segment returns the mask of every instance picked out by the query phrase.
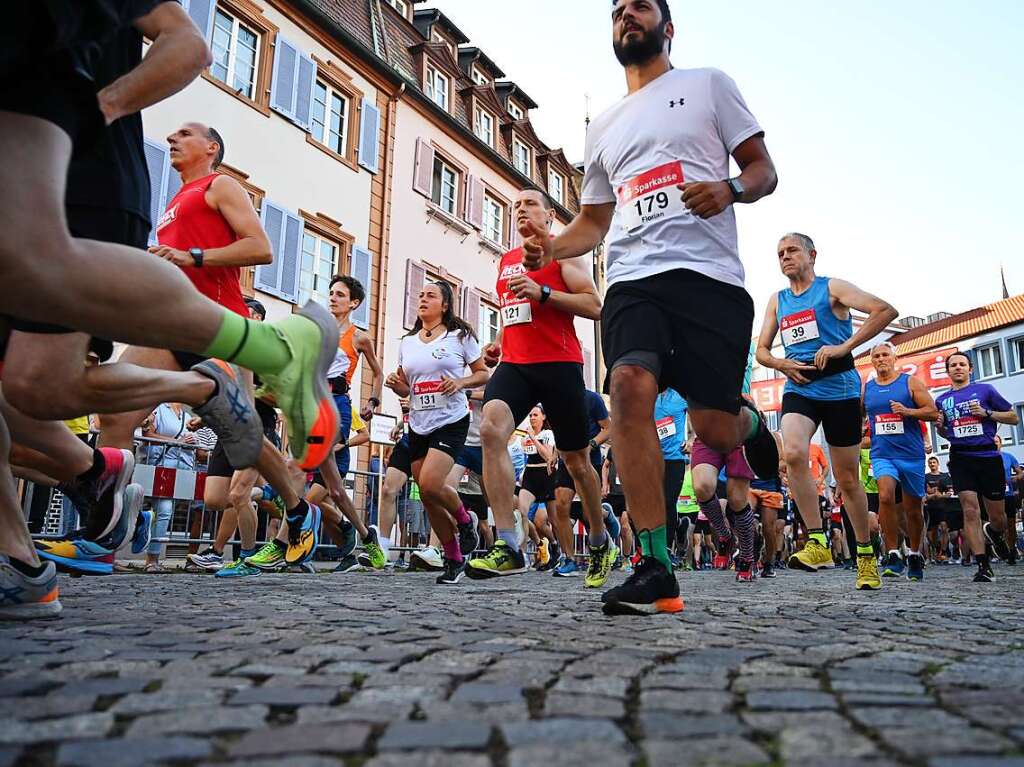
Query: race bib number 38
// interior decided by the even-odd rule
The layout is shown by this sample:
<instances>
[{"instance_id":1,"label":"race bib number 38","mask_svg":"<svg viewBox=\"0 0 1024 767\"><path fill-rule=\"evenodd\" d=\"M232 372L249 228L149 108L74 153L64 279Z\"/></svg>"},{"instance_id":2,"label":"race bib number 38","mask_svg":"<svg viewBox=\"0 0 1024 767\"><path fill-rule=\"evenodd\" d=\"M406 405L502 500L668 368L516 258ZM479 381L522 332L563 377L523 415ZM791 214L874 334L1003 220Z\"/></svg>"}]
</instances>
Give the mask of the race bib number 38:
<instances>
[{"instance_id":1,"label":"race bib number 38","mask_svg":"<svg viewBox=\"0 0 1024 767\"><path fill-rule=\"evenodd\" d=\"M902 435L905 433L904 422L902 416L892 413L882 413L875 416L875 434L879 436L889 436Z\"/></svg>"},{"instance_id":2,"label":"race bib number 38","mask_svg":"<svg viewBox=\"0 0 1024 767\"><path fill-rule=\"evenodd\" d=\"M984 436L983 426L980 420L974 417L968 416L953 421L953 433L954 437L963 439L964 438L979 437Z\"/></svg>"},{"instance_id":3,"label":"race bib number 38","mask_svg":"<svg viewBox=\"0 0 1024 767\"><path fill-rule=\"evenodd\" d=\"M674 419L671 417L667 417L656 421L657 435L659 440L663 440L676 434L676 428Z\"/></svg>"},{"instance_id":4,"label":"race bib number 38","mask_svg":"<svg viewBox=\"0 0 1024 767\"><path fill-rule=\"evenodd\" d=\"M442 381L439 380L435 381L422 381L413 385L413 409L422 411L442 408L446 400L446 395L441 392Z\"/></svg>"},{"instance_id":5,"label":"race bib number 38","mask_svg":"<svg viewBox=\"0 0 1024 767\"><path fill-rule=\"evenodd\" d=\"M683 215L686 211L681 191L675 187L684 183L683 168L678 160L652 169L628 181L618 188L618 206L624 231L634 233L655 222Z\"/></svg>"},{"instance_id":6,"label":"race bib number 38","mask_svg":"<svg viewBox=\"0 0 1024 767\"><path fill-rule=\"evenodd\" d=\"M788 315L782 318L780 325L781 334L784 346L790 346L819 338L820 335L816 320L815 309L809 309Z\"/></svg>"}]
</instances>

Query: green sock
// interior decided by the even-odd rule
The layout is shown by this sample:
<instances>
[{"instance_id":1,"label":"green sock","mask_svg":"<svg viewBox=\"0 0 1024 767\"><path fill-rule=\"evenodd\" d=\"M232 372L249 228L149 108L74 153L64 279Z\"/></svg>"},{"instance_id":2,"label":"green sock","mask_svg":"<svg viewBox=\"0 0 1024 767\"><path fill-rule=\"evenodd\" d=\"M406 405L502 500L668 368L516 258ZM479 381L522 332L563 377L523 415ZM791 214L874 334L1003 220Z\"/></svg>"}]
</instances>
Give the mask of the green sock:
<instances>
[{"instance_id":1,"label":"green sock","mask_svg":"<svg viewBox=\"0 0 1024 767\"><path fill-rule=\"evenodd\" d=\"M760 415L756 409L748 408L747 411L750 415L751 419L751 424L750 429L744 440L745 441L750 439L758 432L761 421Z\"/></svg>"},{"instance_id":2,"label":"green sock","mask_svg":"<svg viewBox=\"0 0 1024 767\"><path fill-rule=\"evenodd\" d=\"M857 556L874 556L874 549L871 543L863 543L857 542Z\"/></svg>"},{"instance_id":3,"label":"green sock","mask_svg":"<svg viewBox=\"0 0 1024 767\"><path fill-rule=\"evenodd\" d=\"M279 372L291 360L291 353L287 345L280 337L272 325L244 318L229 310L224 310L222 324L215 337L204 353L210 357L235 363L259 374L271 374Z\"/></svg>"},{"instance_id":4,"label":"green sock","mask_svg":"<svg viewBox=\"0 0 1024 767\"><path fill-rule=\"evenodd\" d=\"M827 547L827 543L825 535L821 529L816 531L810 531L808 535L809 539L815 540L820 544L825 547Z\"/></svg>"},{"instance_id":5,"label":"green sock","mask_svg":"<svg viewBox=\"0 0 1024 767\"><path fill-rule=\"evenodd\" d=\"M640 531L639 534L644 554L654 558L661 562L671 573L673 569L671 561L668 554L667 533L665 524L651 530Z\"/></svg>"}]
</instances>

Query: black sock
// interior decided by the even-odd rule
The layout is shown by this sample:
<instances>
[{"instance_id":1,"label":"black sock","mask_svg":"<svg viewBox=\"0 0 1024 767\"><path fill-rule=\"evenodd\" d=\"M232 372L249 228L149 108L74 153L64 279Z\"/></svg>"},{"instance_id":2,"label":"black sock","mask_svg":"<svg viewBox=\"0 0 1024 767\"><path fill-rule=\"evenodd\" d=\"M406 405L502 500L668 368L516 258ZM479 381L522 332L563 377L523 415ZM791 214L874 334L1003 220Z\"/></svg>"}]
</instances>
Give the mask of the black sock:
<instances>
[{"instance_id":1,"label":"black sock","mask_svg":"<svg viewBox=\"0 0 1024 767\"><path fill-rule=\"evenodd\" d=\"M42 562L39 566L32 566L27 563L13 557L9 557L10 564L17 570L27 577L34 578L42 575L46 568L46 563Z\"/></svg>"},{"instance_id":2,"label":"black sock","mask_svg":"<svg viewBox=\"0 0 1024 767\"><path fill-rule=\"evenodd\" d=\"M281 552L285 552L287 549L287 544L277 539L274 539L273 543Z\"/></svg>"},{"instance_id":3,"label":"black sock","mask_svg":"<svg viewBox=\"0 0 1024 767\"><path fill-rule=\"evenodd\" d=\"M299 502L295 507L288 509L286 515L288 519L289 525L291 525L293 519L300 522L305 519L305 517L309 510L308 504L305 500L300 498Z\"/></svg>"},{"instance_id":4,"label":"black sock","mask_svg":"<svg viewBox=\"0 0 1024 767\"><path fill-rule=\"evenodd\" d=\"M989 556L986 552L982 554L975 555L975 558L978 564L979 568L986 569L990 569L991 565L990 563Z\"/></svg>"},{"instance_id":5,"label":"black sock","mask_svg":"<svg viewBox=\"0 0 1024 767\"><path fill-rule=\"evenodd\" d=\"M78 476L77 480L83 482L91 481L99 478L106 469L105 457L100 449L93 449L93 462L92 467Z\"/></svg>"}]
</instances>

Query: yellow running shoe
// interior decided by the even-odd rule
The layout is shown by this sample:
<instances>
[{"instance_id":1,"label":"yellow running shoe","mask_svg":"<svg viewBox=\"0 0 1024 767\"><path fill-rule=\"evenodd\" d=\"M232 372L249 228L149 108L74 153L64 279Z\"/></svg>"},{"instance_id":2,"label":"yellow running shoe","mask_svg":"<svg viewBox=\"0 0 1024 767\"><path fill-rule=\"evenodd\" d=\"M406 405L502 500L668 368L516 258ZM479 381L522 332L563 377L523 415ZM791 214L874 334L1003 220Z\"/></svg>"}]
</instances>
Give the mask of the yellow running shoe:
<instances>
[{"instance_id":1,"label":"yellow running shoe","mask_svg":"<svg viewBox=\"0 0 1024 767\"><path fill-rule=\"evenodd\" d=\"M878 590L882 588L882 583L878 568L877 561L874 555L857 556L857 574L856 588L859 590Z\"/></svg>"},{"instance_id":2,"label":"yellow running shoe","mask_svg":"<svg viewBox=\"0 0 1024 767\"><path fill-rule=\"evenodd\" d=\"M588 568L584 578L584 588L595 588L603 586L608 578L618 554L618 549L609 537L603 547L591 547Z\"/></svg>"},{"instance_id":3,"label":"yellow running shoe","mask_svg":"<svg viewBox=\"0 0 1024 767\"><path fill-rule=\"evenodd\" d=\"M547 539L541 538L540 544L537 548L537 559L538 569L547 565L550 560L550 556L548 548Z\"/></svg>"},{"instance_id":4,"label":"yellow running shoe","mask_svg":"<svg viewBox=\"0 0 1024 767\"><path fill-rule=\"evenodd\" d=\"M792 555L789 560L789 568L813 572L822 569L834 568L834 562L830 551L816 540L811 537L807 542L802 550Z\"/></svg>"}]
</instances>

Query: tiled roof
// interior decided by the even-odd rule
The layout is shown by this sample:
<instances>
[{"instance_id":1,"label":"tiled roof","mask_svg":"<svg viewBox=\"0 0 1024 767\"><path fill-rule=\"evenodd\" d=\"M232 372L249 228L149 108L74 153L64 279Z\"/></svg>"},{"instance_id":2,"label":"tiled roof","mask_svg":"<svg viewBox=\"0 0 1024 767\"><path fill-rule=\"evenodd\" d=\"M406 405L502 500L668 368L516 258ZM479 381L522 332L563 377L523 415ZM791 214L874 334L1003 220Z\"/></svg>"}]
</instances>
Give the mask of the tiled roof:
<instances>
[{"instance_id":1,"label":"tiled roof","mask_svg":"<svg viewBox=\"0 0 1024 767\"><path fill-rule=\"evenodd\" d=\"M896 346L898 354L908 354L943 346L993 330L1024 321L1024 293L912 329L891 339Z\"/></svg>"}]
</instances>

